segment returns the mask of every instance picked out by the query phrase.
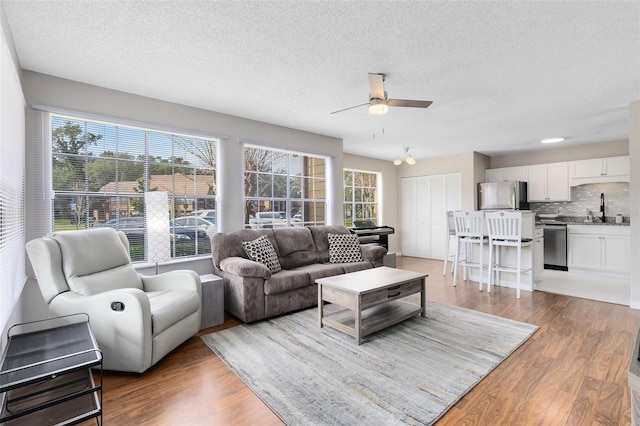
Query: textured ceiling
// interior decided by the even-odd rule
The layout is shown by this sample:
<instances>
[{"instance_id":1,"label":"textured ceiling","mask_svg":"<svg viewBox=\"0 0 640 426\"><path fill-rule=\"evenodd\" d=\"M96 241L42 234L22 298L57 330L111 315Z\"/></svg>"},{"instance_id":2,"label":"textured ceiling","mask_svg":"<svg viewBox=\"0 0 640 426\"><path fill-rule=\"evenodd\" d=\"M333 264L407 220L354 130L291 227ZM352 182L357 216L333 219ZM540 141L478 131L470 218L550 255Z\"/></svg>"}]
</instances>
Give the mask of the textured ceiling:
<instances>
[{"instance_id":1,"label":"textured ceiling","mask_svg":"<svg viewBox=\"0 0 640 426\"><path fill-rule=\"evenodd\" d=\"M567 137L566 146L628 138L628 104L640 98L640 1L561 2L531 1L505 2L383 1L2 1L22 68L105 87L344 139L344 152L393 160L407 146L416 159L472 151L493 155L544 148L539 139L555 136ZM331 115L332 111L367 102L369 91L367 76L369 72L388 74L385 86L390 98L428 100L435 102L428 109L392 108L385 116L370 116L365 107Z\"/></svg>"}]
</instances>

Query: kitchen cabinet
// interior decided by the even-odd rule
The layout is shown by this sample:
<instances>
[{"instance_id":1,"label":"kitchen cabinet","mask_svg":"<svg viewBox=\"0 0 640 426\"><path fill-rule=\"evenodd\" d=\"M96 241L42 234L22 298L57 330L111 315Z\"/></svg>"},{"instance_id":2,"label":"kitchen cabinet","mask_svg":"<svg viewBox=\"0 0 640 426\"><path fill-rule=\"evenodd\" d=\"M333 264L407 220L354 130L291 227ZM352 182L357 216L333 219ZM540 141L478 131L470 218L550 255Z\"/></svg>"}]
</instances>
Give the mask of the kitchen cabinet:
<instances>
[{"instance_id":1,"label":"kitchen cabinet","mask_svg":"<svg viewBox=\"0 0 640 426\"><path fill-rule=\"evenodd\" d=\"M527 166L528 184L528 202L570 201L570 191L568 169L568 163L563 162L561 163L555 163Z\"/></svg>"},{"instance_id":2,"label":"kitchen cabinet","mask_svg":"<svg viewBox=\"0 0 640 426\"><path fill-rule=\"evenodd\" d=\"M617 157L611 157L577 161L573 161L569 163L570 169L570 186L576 186L588 183L617 182L629 182L630 168L630 161L629 156L621 156Z\"/></svg>"},{"instance_id":3,"label":"kitchen cabinet","mask_svg":"<svg viewBox=\"0 0 640 426\"><path fill-rule=\"evenodd\" d=\"M575 225L568 225L568 265L570 273L576 270L594 271L605 275L627 277L630 273L631 264L630 249L630 228L626 226Z\"/></svg>"},{"instance_id":4,"label":"kitchen cabinet","mask_svg":"<svg viewBox=\"0 0 640 426\"><path fill-rule=\"evenodd\" d=\"M526 167L509 167L505 168L487 169L486 172L486 182L518 181L527 181L527 171Z\"/></svg>"},{"instance_id":5,"label":"kitchen cabinet","mask_svg":"<svg viewBox=\"0 0 640 426\"><path fill-rule=\"evenodd\" d=\"M541 277L544 272L544 232L542 227L536 227L534 231L534 254L533 252L534 260L534 283L540 281Z\"/></svg>"}]
</instances>

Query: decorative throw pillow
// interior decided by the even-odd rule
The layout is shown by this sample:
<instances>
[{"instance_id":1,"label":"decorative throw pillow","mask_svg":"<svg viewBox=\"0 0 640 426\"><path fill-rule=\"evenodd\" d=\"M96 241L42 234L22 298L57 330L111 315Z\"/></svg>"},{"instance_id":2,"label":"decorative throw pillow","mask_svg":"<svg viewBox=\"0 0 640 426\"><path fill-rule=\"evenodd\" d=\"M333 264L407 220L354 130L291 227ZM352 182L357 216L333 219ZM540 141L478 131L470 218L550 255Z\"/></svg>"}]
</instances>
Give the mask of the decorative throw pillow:
<instances>
[{"instance_id":1,"label":"decorative throw pillow","mask_svg":"<svg viewBox=\"0 0 640 426\"><path fill-rule=\"evenodd\" d=\"M346 263L363 261L359 240L357 235L353 234L337 234L329 233L327 234L329 245L329 263Z\"/></svg>"},{"instance_id":2,"label":"decorative throw pillow","mask_svg":"<svg viewBox=\"0 0 640 426\"><path fill-rule=\"evenodd\" d=\"M263 235L253 241L243 242L242 245L246 253L250 259L261 263L268 267L272 273L277 272L281 270L281 266L279 262L278 257L272 244L267 237Z\"/></svg>"}]
</instances>

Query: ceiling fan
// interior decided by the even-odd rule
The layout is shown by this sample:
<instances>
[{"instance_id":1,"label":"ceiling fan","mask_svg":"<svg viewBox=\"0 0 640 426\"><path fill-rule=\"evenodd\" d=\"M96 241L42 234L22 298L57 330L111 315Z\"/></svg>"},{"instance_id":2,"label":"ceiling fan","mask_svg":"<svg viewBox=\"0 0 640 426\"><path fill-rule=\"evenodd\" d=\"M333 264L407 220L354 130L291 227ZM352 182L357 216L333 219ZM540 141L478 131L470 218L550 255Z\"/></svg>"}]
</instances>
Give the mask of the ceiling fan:
<instances>
[{"instance_id":1,"label":"ceiling fan","mask_svg":"<svg viewBox=\"0 0 640 426\"><path fill-rule=\"evenodd\" d=\"M370 89L369 102L354 106L332 112L331 114L337 113L367 105L369 106L368 110L371 115L381 115L388 112L389 107L402 107L425 108L429 107L432 103L432 101L409 100L393 99L388 98L387 93L384 89L384 82L386 78L385 74L375 73L368 73Z\"/></svg>"}]
</instances>

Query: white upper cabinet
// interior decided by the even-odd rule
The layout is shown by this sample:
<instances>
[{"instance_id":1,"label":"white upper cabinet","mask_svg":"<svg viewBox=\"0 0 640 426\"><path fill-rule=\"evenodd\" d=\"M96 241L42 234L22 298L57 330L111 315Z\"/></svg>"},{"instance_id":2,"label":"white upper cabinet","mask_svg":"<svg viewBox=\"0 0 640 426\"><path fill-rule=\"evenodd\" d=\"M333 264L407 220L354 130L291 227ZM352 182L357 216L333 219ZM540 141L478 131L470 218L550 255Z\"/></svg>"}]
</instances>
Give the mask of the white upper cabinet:
<instances>
[{"instance_id":1,"label":"white upper cabinet","mask_svg":"<svg viewBox=\"0 0 640 426\"><path fill-rule=\"evenodd\" d=\"M507 168L486 169L486 182L492 182L515 181L527 181L527 167L505 167Z\"/></svg>"},{"instance_id":2,"label":"white upper cabinet","mask_svg":"<svg viewBox=\"0 0 640 426\"><path fill-rule=\"evenodd\" d=\"M564 162L560 163L555 163L527 166L528 186L528 202L534 202L565 201L570 201L570 189L569 182L568 163Z\"/></svg>"},{"instance_id":3,"label":"white upper cabinet","mask_svg":"<svg viewBox=\"0 0 640 426\"><path fill-rule=\"evenodd\" d=\"M587 160L573 161L569 163L570 167L570 186L576 186L588 183L615 182L629 182L630 166L629 156L621 156L619 157L612 157Z\"/></svg>"}]
</instances>

